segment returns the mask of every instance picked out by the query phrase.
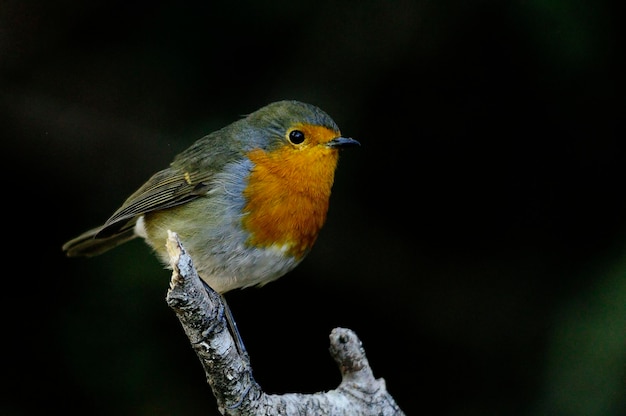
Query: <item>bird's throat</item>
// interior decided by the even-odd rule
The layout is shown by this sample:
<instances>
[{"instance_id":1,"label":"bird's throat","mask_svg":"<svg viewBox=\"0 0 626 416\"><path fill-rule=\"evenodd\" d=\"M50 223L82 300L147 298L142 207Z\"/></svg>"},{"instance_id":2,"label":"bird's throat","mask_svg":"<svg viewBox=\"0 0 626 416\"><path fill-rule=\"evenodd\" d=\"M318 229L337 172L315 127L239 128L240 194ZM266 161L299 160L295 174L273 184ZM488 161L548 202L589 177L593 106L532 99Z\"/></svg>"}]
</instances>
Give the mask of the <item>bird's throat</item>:
<instances>
[{"instance_id":1,"label":"bird's throat","mask_svg":"<svg viewBox=\"0 0 626 416\"><path fill-rule=\"evenodd\" d=\"M323 145L316 148L298 151L288 147L269 153L262 150L255 150L247 154L254 165L244 195L247 202L244 209L243 226L250 234L248 242L251 246L278 249L298 259L302 258L312 247L326 218L331 190L334 179L334 174L338 159L338 152Z\"/></svg>"}]
</instances>

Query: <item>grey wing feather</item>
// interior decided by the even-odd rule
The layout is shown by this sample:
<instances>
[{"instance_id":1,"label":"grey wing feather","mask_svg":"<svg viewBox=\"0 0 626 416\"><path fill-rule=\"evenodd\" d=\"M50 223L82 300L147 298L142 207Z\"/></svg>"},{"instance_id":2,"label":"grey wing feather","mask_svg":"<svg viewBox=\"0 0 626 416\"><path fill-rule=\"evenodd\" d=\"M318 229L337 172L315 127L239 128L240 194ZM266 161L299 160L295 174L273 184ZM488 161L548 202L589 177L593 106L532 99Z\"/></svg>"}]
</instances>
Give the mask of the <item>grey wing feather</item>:
<instances>
[{"instance_id":1,"label":"grey wing feather","mask_svg":"<svg viewBox=\"0 0 626 416\"><path fill-rule=\"evenodd\" d=\"M124 203L105 223L95 235L97 239L110 236L124 230L130 221L133 225L138 216L152 211L170 208L187 202L207 193L209 189L208 183L212 175L211 173L189 172L168 168L155 174L141 187L128 198Z\"/></svg>"}]
</instances>

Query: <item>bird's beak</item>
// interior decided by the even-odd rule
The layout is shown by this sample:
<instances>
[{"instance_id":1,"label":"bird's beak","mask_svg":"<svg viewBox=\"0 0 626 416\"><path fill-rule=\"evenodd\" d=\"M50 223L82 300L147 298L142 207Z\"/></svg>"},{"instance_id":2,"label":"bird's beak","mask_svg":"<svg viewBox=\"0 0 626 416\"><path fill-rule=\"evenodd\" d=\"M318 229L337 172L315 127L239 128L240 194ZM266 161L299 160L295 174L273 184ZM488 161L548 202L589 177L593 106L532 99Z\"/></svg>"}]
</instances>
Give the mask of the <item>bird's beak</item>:
<instances>
[{"instance_id":1,"label":"bird's beak","mask_svg":"<svg viewBox=\"0 0 626 416\"><path fill-rule=\"evenodd\" d=\"M351 138L343 137L337 137L333 139L326 143L327 146L331 148L344 148L351 147L360 146L360 143L356 140Z\"/></svg>"}]
</instances>

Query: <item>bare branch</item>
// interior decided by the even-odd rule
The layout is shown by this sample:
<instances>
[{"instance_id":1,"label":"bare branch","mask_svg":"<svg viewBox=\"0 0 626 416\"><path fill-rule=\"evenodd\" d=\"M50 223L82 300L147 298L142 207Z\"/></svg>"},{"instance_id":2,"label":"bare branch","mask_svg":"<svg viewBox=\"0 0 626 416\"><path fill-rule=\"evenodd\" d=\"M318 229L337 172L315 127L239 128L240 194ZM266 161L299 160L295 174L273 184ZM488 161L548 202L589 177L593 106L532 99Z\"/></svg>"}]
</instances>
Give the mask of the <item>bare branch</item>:
<instances>
[{"instance_id":1,"label":"bare branch","mask_svg":"<svg viewBox=\"0 0 626 416\"><path fill-rule=\"evenodd\" d=\"M330 354L335 360L343 377L340 385L334 390L309 394L290 393L286 394L266 394L253 377L249 358L244 348L238 348L234 338L230 332L226 317L227 307L218 293L204 286L193 266L193 262L182 246L175 233L170 232L167 244L173 271L167 298L167 302L177 315L204 369L209 384L217 400L218 408L223 415L235 416L252 415L363 415L385 415L404 416L403 412L388 393L383 379L375 379L360 340L353 331L343 328L334 328L330 335Z\"/></svg>"}]
</instances>

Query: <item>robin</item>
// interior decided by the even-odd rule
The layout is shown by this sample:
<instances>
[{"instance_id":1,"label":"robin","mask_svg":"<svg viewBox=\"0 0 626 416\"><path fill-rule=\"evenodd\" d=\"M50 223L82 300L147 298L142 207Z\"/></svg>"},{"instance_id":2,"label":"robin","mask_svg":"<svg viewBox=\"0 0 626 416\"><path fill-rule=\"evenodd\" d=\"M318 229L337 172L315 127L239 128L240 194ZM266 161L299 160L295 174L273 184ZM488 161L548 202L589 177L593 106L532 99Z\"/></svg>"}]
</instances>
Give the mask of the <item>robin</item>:
<instances>
[{"instance_id":1,"label":"robin","mask_svg":"<svg viewBox=\"0 0 626 416\"><path fill-rule=\"evenodd\" d=\"M191 257L201 279L220 295L237 288L261 286L282 276L298 265L310 251L325 221L340 149L359 145L358 141L341 135L338 127L331 117L315 106L297 101L278 101L270 104L200 139L174 158L168 167L156 173L124 202L102 226L89 230L64 244L63 251L69 256L95 256L137 237L143 238L167 267L169 261L165 244L168 230L174 231Z\"/></svg>"}]
</instances>

